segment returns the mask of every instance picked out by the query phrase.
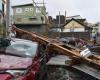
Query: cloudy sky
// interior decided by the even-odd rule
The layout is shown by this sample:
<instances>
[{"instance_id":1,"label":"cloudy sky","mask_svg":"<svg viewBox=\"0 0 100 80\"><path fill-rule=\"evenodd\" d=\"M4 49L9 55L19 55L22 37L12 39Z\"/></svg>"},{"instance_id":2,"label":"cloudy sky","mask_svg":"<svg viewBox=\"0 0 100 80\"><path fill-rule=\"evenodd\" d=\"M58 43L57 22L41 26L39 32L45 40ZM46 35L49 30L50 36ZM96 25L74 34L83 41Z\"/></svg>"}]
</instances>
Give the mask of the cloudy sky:
<instances>
[{"instance_id":1,"label":"cloudy sky","mask_svg":"<svg viewBox=\"0 0 100 80\"><path fill-rule=\"evenodd\" d=\"M59 14L59 10L63 15L66 13L64 13L66 9L67 15L67 16L80 15L84 18L88 19L87 20L87 21L92 22L96 22L100 21L100 0L44 0L45 2L46 4L47 11L49 14L50 15L54 17L55 17L55 15ZM30 3L33 1L31 0L11 0L11 5L15 5ZM42 2L43 0L34 0L36 2Z\"/></svg>"}]
</instances>

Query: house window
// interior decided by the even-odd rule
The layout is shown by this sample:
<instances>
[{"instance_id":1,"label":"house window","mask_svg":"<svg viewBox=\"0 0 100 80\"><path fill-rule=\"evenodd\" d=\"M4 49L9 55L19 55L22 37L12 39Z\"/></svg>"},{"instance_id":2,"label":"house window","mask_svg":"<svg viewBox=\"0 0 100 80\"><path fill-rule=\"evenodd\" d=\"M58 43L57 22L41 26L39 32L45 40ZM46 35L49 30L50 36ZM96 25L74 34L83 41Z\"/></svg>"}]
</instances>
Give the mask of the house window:
<instances>
[{"instance_id":1,"label":"house window","mask_svg":"<svg viewBox=\"0 0 100 80\"><path fill-rule=\"evenodd\" d=\"M33 8L25 8L25 10L26 12L33 11Z\"/></svg>"},{"instance_id":2,"label":"house window","mask_svg":"<svg viewBox=\"0 0 100 80\"><path fill-rule=\"evenodd\" d=\"M33 8L30 8L30 11L33 11Z\"/></svg>"},{"instance_id":3,"label":"house window","mask_svg":"<svg viewBox=\"0 0 100 80\"><path fill-rule=\"evenodd\" d=\"M22 13L22 8L16 8L16 13Z\"/></svg>"}]
</instances>

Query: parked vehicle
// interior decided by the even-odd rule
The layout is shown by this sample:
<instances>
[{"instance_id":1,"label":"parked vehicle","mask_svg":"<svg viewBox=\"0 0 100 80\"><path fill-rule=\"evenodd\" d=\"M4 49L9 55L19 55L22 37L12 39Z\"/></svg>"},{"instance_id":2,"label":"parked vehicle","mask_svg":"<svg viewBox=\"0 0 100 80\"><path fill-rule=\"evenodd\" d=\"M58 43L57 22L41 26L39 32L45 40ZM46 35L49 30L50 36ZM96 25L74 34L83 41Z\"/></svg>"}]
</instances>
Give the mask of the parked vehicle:
<instances>
[{"instance_id":1,"label":"parked vehicle","mask_svg":"<svg viewBox=\"0 0 100 80\"><path fill-rule=\"evenodd\" d=\"M44 68L46 68L44 60L44 58L42 58L39 54L39 50L38 52L39 46L37 42L33 42L29 40L28 40L14 38L10 40L11 44L10 44L6 46L5 46L6 48L4 52L1 52L0 57L0 80L44 80L44 76L46 75L46 71L42 71L47 69ZM5 47L2 47L2 44L1 47L3 48ZM41 73L42 72L44 73Z\"/></svg>"}]
</instances>

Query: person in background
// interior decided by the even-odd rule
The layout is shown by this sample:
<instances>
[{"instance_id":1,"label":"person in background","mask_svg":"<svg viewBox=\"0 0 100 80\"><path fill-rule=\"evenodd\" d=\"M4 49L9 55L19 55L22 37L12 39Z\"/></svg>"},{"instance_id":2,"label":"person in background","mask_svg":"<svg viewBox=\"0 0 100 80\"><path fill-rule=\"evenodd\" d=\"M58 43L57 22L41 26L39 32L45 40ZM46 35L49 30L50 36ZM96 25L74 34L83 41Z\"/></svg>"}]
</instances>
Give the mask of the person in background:
<instances>
[{"instance_id":1,"label":"person in background","mask_svg":"<svg viewBox=\"0 0 100 80\"><path fill-rule=\"evenodd\" d=\"M96 43L96 35L95 37L94 35L93 40L94 46Z\"/></svg>"},{"instance_id":2,"label":"person in background","mask_svg":"<svg viewBox=\"0 0 100 80\"><path fill-rule=\"evenodd\" d=\"M95 46L96 42L96 39L97 33L95 29L93 29L92 32L92 40Z\"/></svg>"}]
</instances>

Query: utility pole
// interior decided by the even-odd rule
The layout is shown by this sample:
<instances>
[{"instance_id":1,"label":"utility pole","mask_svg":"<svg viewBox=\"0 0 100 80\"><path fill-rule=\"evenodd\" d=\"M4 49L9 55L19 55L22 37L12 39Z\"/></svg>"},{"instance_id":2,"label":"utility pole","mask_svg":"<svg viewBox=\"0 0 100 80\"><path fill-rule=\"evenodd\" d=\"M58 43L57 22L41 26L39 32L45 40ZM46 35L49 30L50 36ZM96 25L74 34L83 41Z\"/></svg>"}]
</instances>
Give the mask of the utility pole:
<instances>
[{"instance_id":1,"label":"utility pole","mask_svg":"<svg viewBox=\"0 0 100 80\"><path fill-rule=\"evenodd\" d=\"M8 34L9 22L10 18L9 20L10 12L10 0L6 0L6 33L5 31L6 35L7 38Z\"/></svg>"},{"instance_id":2,"label":"utility pole","mask_svg":"<svg viewBox=\"0 0 100 80\"><path fill-rule=\"evenodd\" d=\"M59 13L59 22L58 27L60 27L60 10Z\"/></svg>"},{"instance_id":3,"label":"utility pole","mask_svg":"<svg viewBox=\"0 0 100 80\"><path fill-rule=\"evenodd\" d=\"M59 38L61 37L61 31L60 20L60 10L59 12L59 24L58 25L59 29L58 27Z\"/></svg>"},{"instance_id":4,"label":"utility pole","mask_svg":"<svg viewBox=\"0 0 100 80\"><path fill-rule=\"evenodd\" d=\"M66 10L65 12L65 25L66 23Z\"/></svg>"}]
</instances>

